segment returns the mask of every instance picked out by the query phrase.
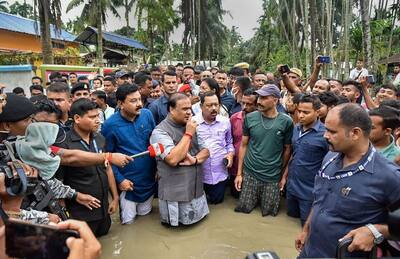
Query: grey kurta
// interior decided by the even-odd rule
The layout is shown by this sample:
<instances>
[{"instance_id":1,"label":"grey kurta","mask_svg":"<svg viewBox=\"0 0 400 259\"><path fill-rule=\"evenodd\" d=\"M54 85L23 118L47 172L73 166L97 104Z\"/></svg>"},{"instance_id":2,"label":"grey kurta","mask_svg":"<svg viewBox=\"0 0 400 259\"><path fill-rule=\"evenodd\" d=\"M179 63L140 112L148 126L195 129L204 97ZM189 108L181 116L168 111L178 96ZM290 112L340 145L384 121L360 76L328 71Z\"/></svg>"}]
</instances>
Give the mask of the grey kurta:
<instances>
[{"instance_id":1,"label":"grey kurta","mask_svg":"<svg viewBox=\"0 0 400 259\"><path fill-rule=\"evenodd\" d=\"M159 184L159 204L161 221L169 224L173 226L177 226L181 223L186 225L196 223L206 216L209 212L206 198L203 191L202 172L200 166L181 166L173 167L164 162L165 158L170 152L179 142L183 136L185 131L185 127L174 123L169 116L159 124L153 132L149 142L154 143L162 143L166 151L157 160L158 173L160 177ZM198 142L196 133L192 139L190 154L195 155L204 148L203 144Z\"/></svg>"},{"instance_id":2,"label":"grey kurta","mask_svg":"<svg viewBox=\"0 0 400 259\"><path fill-rule=\"evenodd\" d=\"M201 165L181 166L171 166L164 161L165 158L170 152L179 142L182 138L185 132L186 127L175 123L168 115L154 130L150 139L150 143L160 143L164 145L165 150L161 157L157 158L157 168L160 179L159 180L158 194L160 199L169 201L188 202L203 195L202 169ZM191 155L195 156L204 146L198 142L197 134L194 134L189 152Z\"/></svg>"}]
</instances>

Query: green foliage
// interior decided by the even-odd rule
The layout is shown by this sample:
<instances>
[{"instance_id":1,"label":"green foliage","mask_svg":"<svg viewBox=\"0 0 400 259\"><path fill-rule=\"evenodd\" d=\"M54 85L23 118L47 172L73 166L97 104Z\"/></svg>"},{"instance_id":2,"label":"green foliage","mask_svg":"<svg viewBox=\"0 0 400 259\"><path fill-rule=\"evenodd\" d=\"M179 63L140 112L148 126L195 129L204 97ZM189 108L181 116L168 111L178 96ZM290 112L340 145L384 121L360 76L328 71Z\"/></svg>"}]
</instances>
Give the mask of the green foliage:
<instances>
[{"instance_id":1,"label":"green foliage","mask_svg":"<svg viewBox=\"0 0 400 259\"><path fill-rule=\"evenodd\" d=\"M9 11L7 7L8 3L7 1L3 0L1 1L0 2L0 11L5 12L7 12L8 14Z\"/></svg>"},{"instance_id":2,"label":"green foliage","mask_svg":"<svg viewBox=\"0 0 400 259\"><path fill-rule=\"evenodd\" d=\"M134 38L135 32L136 34L136 29L134 28L129 27L125 26L119 29L114 31L114 33L122 35L130 38Z\"/></svg>"},{"instance_id":3,"label":"green foliage","mask_svg":"<svg viewBox=\"0 0 400 259\"><path fill-rule=\"evenodd\" d=\"M26 18L33 19L34 17L34 13L33 6L29 4L24 1L21 5L17 0L16 2L9 6L9 13L12 14L21 16ZM1 8L1 1L0 3L0 10Z\"/></svg>"}]
</instances>

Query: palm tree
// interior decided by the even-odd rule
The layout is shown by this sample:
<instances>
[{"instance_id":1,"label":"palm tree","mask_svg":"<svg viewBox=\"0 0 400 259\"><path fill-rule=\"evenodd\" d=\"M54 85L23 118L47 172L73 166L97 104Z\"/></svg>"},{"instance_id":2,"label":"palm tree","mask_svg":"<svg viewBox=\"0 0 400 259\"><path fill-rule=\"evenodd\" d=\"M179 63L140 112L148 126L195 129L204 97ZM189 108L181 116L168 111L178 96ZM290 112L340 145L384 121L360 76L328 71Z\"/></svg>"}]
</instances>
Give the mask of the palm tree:
<instances>
[{"instance_id":1,"label":"palm tree","mask_svg":"<svg viewBox=\"0 0 400 259\"><path fill-rule=\"evenodd\" d=\"M130 28L129 18L129 14L132 10L133 6L136 1L137 0L116 0L115 2L115 6L117 7L121 7L121 5L124 9L124 16L126 23L126 27Z\"/></svg>"},{"instance_id":2,"label":"palm tree","mask_svg":"<svg viewBox=\"0 0 400 259\"><path fill-rule=\"evenodd\" d=\"M6 5L8 5L8 1L2 0L4 1L0 1L0 11L4 12L8 12L8 9Z\"/></svg>"},{"instance_id":3,"label":"palm tree","mask_svg":"<svg viewBox=\"0 0 400 259\"><path fill-rule=\"evenodd\" d=\"M184 25L184 34L182 42L184 46L184 61L188 60L189 54L189 44L192 43L193 58L200 60L205 57L210 57L209 52L212 54L216 46L222 46L222 42L226 40L227 30L226 26L222 22L222 16L227 13L222 7L222 0L182 0L180 7L181 17L181 21Z\"/></svg>"},{"instance_id":4,"label":"palm tree","mask_svg":"<svg viewBox=\"0 0 400 259\"><path fill-rule=\"evenodd\" d=\"M15 14L26 18L33 18L33 7L25 1L21 5L18 1L13 4L9 6L9 11L11 14Z\"/></svg>"},{"instance_id":5,"label":"palm tree","mask_svg":"<svg viewBox=\"0 0 400 259\"><path fill-rule=\"evenodd\" d=\"M103 57L103 41L102 24L106 23L107 10L111 10L114 15L119 18L120 16L116 9L116 1L110 0L71 0L67 7L67 13L74 8L79 6L83 4L83 9L79 18L83 21L87 22L88 24L97 28L97 59L100 70L102 70L103 62L102 63ZM102 71L99 72L102 73Z\"/></svg>"},{"instance_id":6,"label":"palm tree","mask_svg":"<svg viewBox=\"0 0 400 259\"><path fill-rule=\"evenodd\" d=\"M137 0L135 13L137 17L138 23L138 32L144 36L139 38L147 43L149 47L150 55L154 54L154 49L155 41L156 37L161 37L163 41L165 49L168 49L169 45L169 37L174 28L178 25L179 20L176 12L173 8L173 0ZM143 24L147 25L146 26L146 32L143 25Z\"/></svg>"},{"instance_id":7,"label":"palm tree","mask_svg":"<svg viewBox=\"0 0 400 259\"><path fill-rule=\"evenodd\" d=\"M371 64L372 60L371 59L371 36L370 27L369 6L369 0L360 0L360 9L362 26L363 34L363 42L364 58L365 64L368 69Z\"/></svg>"},{"instance_id":8,"label":"palm tree","mask_svg":"<svg viewBox=\"0 0 400 259\"><path fill-rule=\"evenodd\" d=\"M53 64L54 62L52 48L50 28L50 23L52 22L56 29L56 33L58 33L62 23L61 18L61 0L34 0L34 18L39 18L40 32L40 36L42 49L43 63L46 64Z\"/></svg>"}]
</instances>

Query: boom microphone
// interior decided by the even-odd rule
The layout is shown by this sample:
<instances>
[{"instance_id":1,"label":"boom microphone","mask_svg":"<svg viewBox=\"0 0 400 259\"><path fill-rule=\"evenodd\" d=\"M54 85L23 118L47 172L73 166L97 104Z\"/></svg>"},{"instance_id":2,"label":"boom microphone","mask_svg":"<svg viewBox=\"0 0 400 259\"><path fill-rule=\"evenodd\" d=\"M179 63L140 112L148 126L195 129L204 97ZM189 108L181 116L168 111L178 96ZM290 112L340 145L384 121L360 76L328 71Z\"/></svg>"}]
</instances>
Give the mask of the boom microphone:
<instances>
[{"instance_id":1,"label":"boom microphone","mask_svg":"<svg viewBox=\"0 0 400 259\"><path fill-rule=\"evenodd\" d=\"M148 148L148 150L137 154L130 156L131 158L135 158L149 154L151 158L152 157L160 156L164 151L164 146L160 143L153 143L155 144L151 144Z\"/></svg>"}]
</instances>

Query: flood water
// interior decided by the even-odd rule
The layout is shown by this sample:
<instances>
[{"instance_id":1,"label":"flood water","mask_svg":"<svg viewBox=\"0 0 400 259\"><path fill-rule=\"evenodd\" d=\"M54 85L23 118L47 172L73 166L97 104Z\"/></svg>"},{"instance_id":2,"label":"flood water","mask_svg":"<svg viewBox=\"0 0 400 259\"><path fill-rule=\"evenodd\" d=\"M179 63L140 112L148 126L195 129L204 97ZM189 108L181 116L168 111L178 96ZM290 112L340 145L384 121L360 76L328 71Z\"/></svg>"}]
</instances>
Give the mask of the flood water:
<instances>
[{"instance_id":1,"label":"flood water","mask_svg":"<svg viewBox=\"0 0 400 259\"><path fill-rule=\"evenodd\" d=\"M117 216L113 216L113 224L108 235L99 239L102 245L102 258L174 258L222 258L233 258L244 259L249 252L269 250L275 251L282 259L297 257L297 252L294 247L294 239L301 230L300 220L287 217L283 203L279 215L275 217L262 217L259 208L255 209L251 214L235 213L233 210L237 201L227 194L223 204L215 205L209 205L210 213L204 220L197 224L191 226L174 228L161 225L159 219L158 200L153 200L153 211L147 216L138 217L132 225L120 225Z\"/></svg>"}]
</instances>

